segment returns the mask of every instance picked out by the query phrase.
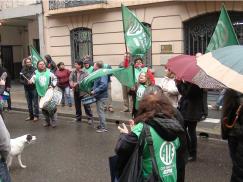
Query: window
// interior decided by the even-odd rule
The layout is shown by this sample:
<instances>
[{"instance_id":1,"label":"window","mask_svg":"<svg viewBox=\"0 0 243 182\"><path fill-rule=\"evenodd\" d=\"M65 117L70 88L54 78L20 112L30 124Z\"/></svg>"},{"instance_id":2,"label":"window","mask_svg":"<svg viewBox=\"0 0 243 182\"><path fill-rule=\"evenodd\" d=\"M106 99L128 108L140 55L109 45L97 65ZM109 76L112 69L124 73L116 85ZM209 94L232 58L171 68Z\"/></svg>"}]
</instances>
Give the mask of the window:
<instances>
[{"instance_id":1,"label":"window","mask_svg":"<svg viewBox=\"0 0 243 182\"><path fill-rule=\"evenodd\" d=\"M221 12L216 12L218 13L212 13L197 17L191 19L185 22L184 23L184 32L185 42L184 40L185 52L187 54L194 55L198 52L205 53L205 51L210 40L214 32L220 13ZM241 12L228 12L240 44L243 44L243 19L242 17L243 13Z\"/></svg>"},{"instance_id":2,"label":"window","mask_svg":"<svg viewBox=\"0 0 243 182\"><path fill-rule=\"evenodd\" d=\"M148 50L143 59L144 60L144 64L149 67L151 68L152 66L152 46L151 44L151 48ZM150 33L152 33L151 29L151 25L147 23L143 22L143 25L148 29Z\"/></svg>"},{"instance_id":3,"label":"window","mask_svg":"<svg viewBox=\"0 0 243 182\"><path fill-rule=\"evenodd\" d=\"M75 61L81 59L85 56L90 56L93 61L93 50L92 35L92 31L91 29L80 27L82 28L78 28L71 30L70 35L71 33L71 51L72 63L74 64Z\"/></svg>"}]
</instances>

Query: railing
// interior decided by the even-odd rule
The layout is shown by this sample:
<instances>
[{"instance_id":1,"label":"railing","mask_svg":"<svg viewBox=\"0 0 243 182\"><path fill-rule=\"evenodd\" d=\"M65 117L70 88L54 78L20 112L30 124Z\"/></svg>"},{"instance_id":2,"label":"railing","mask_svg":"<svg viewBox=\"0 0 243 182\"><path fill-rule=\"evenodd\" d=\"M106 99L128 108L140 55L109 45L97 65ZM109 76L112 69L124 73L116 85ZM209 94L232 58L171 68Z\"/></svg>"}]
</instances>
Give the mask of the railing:
<instances>
[{"instance_id":1,"label":"railing","mask_svg":"<svg viewBox=\"0 0 243 182\"><path fill-rule=\"evenodd\" d=\"M49 10L52 10L66 8L75 7L87 5L96 4L105 3L108 1L106 0L49 0Z\"/></svg>"},{"instance_id":2,"label":"railing","mask_svg":"<svg viewBox=\"0 0 243 182\"><path fill-rule=\"evenodd\" d=\"M14 8L22 6L28 6L28 5L41 3L41 0L6 0L2 1L0 0L0 10L8 9L10 8Z\"/></svg>"}]
</instances>

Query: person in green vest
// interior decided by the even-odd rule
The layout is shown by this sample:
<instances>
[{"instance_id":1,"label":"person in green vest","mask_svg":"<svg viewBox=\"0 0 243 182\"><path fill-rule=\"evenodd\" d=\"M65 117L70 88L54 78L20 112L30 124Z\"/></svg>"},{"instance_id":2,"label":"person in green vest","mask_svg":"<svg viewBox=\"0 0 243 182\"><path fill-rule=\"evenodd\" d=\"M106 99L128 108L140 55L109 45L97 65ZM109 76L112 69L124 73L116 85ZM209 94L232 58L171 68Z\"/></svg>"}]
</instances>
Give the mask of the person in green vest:
<instances>
[{"instance_id":1,"label":"person in green vest","mask_svg":"<svg viewBox=\"0 0 243 182\"><path fill-rule=\"evenodd\" d=\"M138 81L132 89L131 87L130 93L133 97L133 109L132 114L135 118L136 117L138 109L139 103L143 96L144 92L145 91L147 87L151 85L151 82L149 78L145 72L141 72L138 78Z\"/></svg>"},{"instance_id":2,"label":"person in green vest","mask_svg":"<svg viewBox=\"0 0 243 182\"><path fill-rule=\"evenodd\" d=\"M37 69L35 72L35 73L29 81L29 85L30 84L34 83L36 87L37 92L40 98L41 97L45 96L45 95L49 87L55 87L57 84L57 77L49 70L51 69L46 68L46 64L45 61L41 60L37 62ZM57 118L56 107L53 113L52 111L51 113L43 108L42 111L43 114L45 118L45 122L43 126L45 127L52 126L54 129L56 126L56 122Z\"/></svg>"},{"instance_id":3,"label":"person in green vest","mask_svg":"<svg viewBox=\"0 0 243 182\"><path fill-rule=\"evenodd\" d=\"M117 156L117 161L115 169L116 173L116 177L119 182L119 179L122 174L124 167L128 167L126 165L136 146L145 123L149 126L150 132L152 137L154 152L155 159L161 181L166 182L184 182L185 175L186 153L187 149L186 144L186 134L182 124L184 119L176 112L169 100L162 92L156 93L155 92L151 94L146 94L142 99L139 104L139 108L137 116L129 122L131 128L130 132L124 123L118 127L121 133L115 149ZM143 176L147 181L152 171L152 163L151 156L147 142L145 142L143 149L142 157L143 159L142 164Z\"/></svg>"},{"instance_id":4,"label":"person in green vest","mask_svg":"<svg viewBox=\"0 0 243 182\"><path fill-rule=\"evenodd\" d=\"M84 59L84 63L83 61L84 64L83 71L89 74L93 72L94 71L94 67L92 65L93 63L90 57L88 56L87 55Z\"/></svg>"},{"instance_id":5,"label":"person in green vest","mask_svg":"<svg viewBox=\"0 0 243 182\"><path fill-rule=\"evenodd\" d=\"M138 78L141 72L145 72L148 76L150 79L152 84L154 85L155 83L154 75L153 74L150 68L149 68L145 66L142 58L140 57L139 57L135 59L134 62L134 71L136 82L138 81Z\"/></svg>"}]
</instances>

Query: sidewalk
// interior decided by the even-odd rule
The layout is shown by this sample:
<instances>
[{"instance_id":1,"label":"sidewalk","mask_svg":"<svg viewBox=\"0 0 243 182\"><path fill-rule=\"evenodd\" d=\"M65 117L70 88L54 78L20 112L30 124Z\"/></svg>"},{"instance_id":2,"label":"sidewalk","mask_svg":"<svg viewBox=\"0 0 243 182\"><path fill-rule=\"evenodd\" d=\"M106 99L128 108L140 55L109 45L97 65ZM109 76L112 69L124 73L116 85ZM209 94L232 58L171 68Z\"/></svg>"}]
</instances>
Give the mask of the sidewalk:
<instances>
[{"instance_id":1,"label":"sidewalk","mask_svg":"<svg viewBox=\"0 0 243 182\"><path fill-rule=\"evenodd\" d=\"M209 110L209 118L203 122L199 122L197 129L198 133L203 132L209 133L210 137L215 137L219 138L220 136L220 128L219 119L216 118L219 118L220 113L215 111ZM19 84L13 84L12 87L11 92L12 106L13 110L19 111L28 112L27 105L24 92L23 86ZM131 117L131 113L128 113L122 112L123 108L123 103L121 102L114 101L113 104L114 113L108 112L106 112L106 118L108 122L120 123L125 122L126 124ZM75 111L74 104L72 107L64 106L66 107L58 106L57 112L58 111L59 116L71 117L75 118ZM98 122L98 117L95 104L92 104L92 110L94 115L94 119ZM213 105L214 103L213 99L210 98L209 103L209 104ZM84 115L83 118L85 119L88 118ZM212 119L215 118L217 119ZM84 113L84 109L83 112Z\"/></svg>"}]
</instances>

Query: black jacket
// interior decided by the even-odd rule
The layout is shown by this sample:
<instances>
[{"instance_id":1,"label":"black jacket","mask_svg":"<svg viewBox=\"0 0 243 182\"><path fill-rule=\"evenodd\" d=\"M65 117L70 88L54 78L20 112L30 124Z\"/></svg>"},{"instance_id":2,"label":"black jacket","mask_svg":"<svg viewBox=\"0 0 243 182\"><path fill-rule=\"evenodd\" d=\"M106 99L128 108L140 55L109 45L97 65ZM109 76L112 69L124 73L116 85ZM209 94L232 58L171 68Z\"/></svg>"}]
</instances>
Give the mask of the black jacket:
<instances>
[{"instance_id":1,"label":"black jacket","mask_svg":"<svg viewBox=\"0 0 243 182\"><path fill-rule=\"evenodd\" d=\"M178 104L178 109L181 113L184 119L184 120L191 121L195 121L195 122L199 121L203 118L206 118L208 114L207 99L207 92L204 90L198 87L197 85L186 82L179 82L181 83L177 83L177 86L178 90L182 97L181 98Z\"/></svg>"},{"instance_id":2,"label":"black jacket","mask_svg":"<svg viewBox=\"0 0 243 182\"><path fill-rule=\"evenodd\" d=\"M185 131L184 129L178 120L165 118L166 117L162 114L157 114L155 117L147 122L146 123L150 126L155 129L155 130L161 137L162 138L167 141L172 141L179 137L180 141L180 146L178 150L177 151L177 174L178 182L182 182L184 181L185 173L185 166L187 158L187 148ZM117 176L121 175L122 171L129 159L129 158L132 154L138 141L138 139L137 135L131 132L132 133L126 134L121 134L116 146L115 150L118 157L117 168Z\"/></svg>"},{"instance_id":3,"label":"black jacket","mask_svg":"<svg viewBox=\"0 0 243 182\"><path fill-rule=\"evenodd\" d=\"M30 78L34 75L36 68L32 66L30 67L24 66L21 71L21 73L28 79L32 79ZM35 89L35 85L33 84L28 84L28 81L22 76L20 76L20 81L24 86L24 88L30 90Z\"/></svg>"},{"instance_id":4,"label":"black jacket","mask_svg":"<svg viewBox=\"0 0 243 182\"><path fill-rule=\"evenodd\" d=\"M224 122L227 122L228 125L232 125L233 121L235 120L237 111L241 103L242 105L243 103L243 94L237 92L232 90L227 90L224 96L224 102L222 114L221 123L222 133L222 137L223 139L227 139L229 135L230 136L237 137L243 139L243 106L241 109L239 113L239 116L234 127L230 129L226 127L225 126Z\"/></svg>"}]
</instances>

